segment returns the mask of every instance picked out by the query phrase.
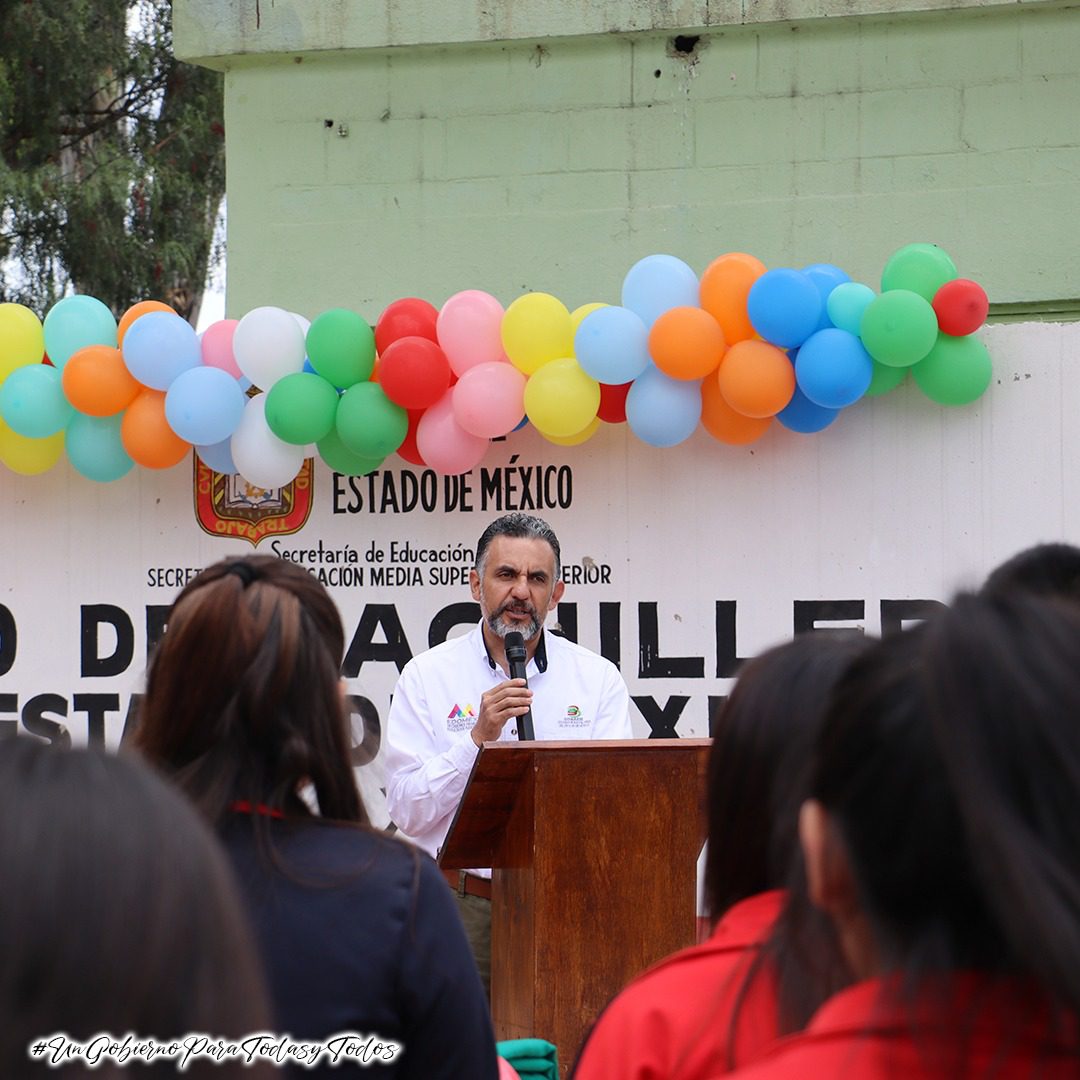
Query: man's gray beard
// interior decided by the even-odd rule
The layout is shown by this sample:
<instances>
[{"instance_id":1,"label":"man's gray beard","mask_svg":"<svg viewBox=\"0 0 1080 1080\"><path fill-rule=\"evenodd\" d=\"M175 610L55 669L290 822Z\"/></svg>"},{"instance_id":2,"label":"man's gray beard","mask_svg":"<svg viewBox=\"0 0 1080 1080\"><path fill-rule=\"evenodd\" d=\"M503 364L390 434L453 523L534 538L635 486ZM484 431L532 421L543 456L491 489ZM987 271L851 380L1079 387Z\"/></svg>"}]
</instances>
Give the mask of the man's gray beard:
<instances>
[{"instance_id":1,"label":"man's gray beard","mask_svg":"<svg viewBox=\"0 0 1080 1080\"><path fill-rule=\"evenodd\" d=\"M489 627L500 639L504 639L510 633L516 631L520 632L525 640L530 640L538 635L542 628L542 622L535 613L532 613L530 622L523 625L507 623L502 617L503 611L501 610L488 616L486 621Z\"/></svg>"}]
</instances>

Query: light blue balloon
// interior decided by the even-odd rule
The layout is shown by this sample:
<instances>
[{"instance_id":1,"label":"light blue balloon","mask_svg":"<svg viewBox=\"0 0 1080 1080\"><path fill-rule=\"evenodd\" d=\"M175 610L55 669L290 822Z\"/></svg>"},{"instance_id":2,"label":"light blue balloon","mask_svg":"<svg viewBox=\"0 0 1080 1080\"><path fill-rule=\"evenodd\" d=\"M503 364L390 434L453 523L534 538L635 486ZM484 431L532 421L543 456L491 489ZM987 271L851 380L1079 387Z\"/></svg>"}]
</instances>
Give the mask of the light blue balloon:
<instances>
[{"instance_id":1,"label":"light blue balloon","mask_svg":"<svg viewBox=\"0 0 1080 1080\"><path fill-rule=\"evenodd\" d=\"M216 444L205 446L196 445L196 451L199 457L209 468L218 473L226 475L236 474L237 470L231 456L231 439L228 438Z\"/></svg>"},{"instance_id":2,"label":"light blue balloon","mask_svg":"<svg viewBox=\"0 0 1080 1080\"><path fill-rule=\"evenodd\" d=\"M61 372L43 363L19 367L9 374L0 387L0 416L17 434L30 438L46 438L64 429L74 414L74 410L63 393Z\"/></svg>"},{"instance_id":3,"label":"light blue balloon","mask_svg":"<svg viewBox=\"0 0 1080 1080\"><path fill-rule=\"evenodd\" d=\"M795 371L798 388L815 404L828 409L841 409L852 404L865 394L873 376L873 360L858 338L844 330L829 328L813 334L799 349L795 362Z\"/></svg>"},{"instance_id":4,"label":"light blue balloon","mask_svg":"<svg viewBox=\"0 0 1080 1080\"><path fill-rule=\"evenodd\" d=\"M829 295L827 303L828 318L834 326L857 336L859 332L863 314L866 308L876 296L872 288L860 283L848 282L837 286Z\"/></svg>"},{"instance_id":5,"label":"light blue balloon","mask_svg":"<svg viewBox=\"0 0 1080 1080\"><path fill-rule=\"evenodd\" d=\"M76 413L69 424L65 435L65 447L72 466L84 477L102 483L114 481L127 474L133 467L134 463L124 448L121 437L122 414L108 417L96 417Z\"/></svg>"},{"instance_id":6,"label":"light blue balloon","mask_svg":"<svg viewBox=\"0 0 1080 1080\"><path fill-rule=\"evenodd\" d=\"M747 300L748 316L754 328L766 341L785 349L799 346L817 329L824 306L818 288L809 276L797 270L781 268L767 271L752 283Z\"/></svg>"},{"instance_id":7,"label":"light blue balloon","mask_svg":"<svg viewBox=\"0 0 1080 1080\"><path fill-rule=\"evenodd\" d=\"M165 414L169 425L180 438L197 446L216 444L229 438L238 427L247 400L235 378L223 369L207 366L198 366L181 372L174 380L165 395Z\"/></svg>"},{"instance_id":8,"label":"light blue balloon","mask_svg":"<svg viewBox=\"0 0 1080 1080\"><path fill-rule=\"evenodd\" d=\"M98 299L78 293L58 301L45 316L43 327L46 353L56 368L62 370L69 358L79 349L94 345L118 346L118 323L109 308Z\"/></svg>"},{"instance_id":9,"label":"light blue balloon","mask_svg":"<svg viewBox=\"0 0 1080 1080\"><path fill-rule=\"evenodd\" d=\"M636 313L649 330L661 314L675 307L699 305L699 285L697 276L688 264L673 256L658 253L641 259L629 270L624 279L621 294L622 306Z\"/></svg>"},{"instance_id":10,"label":"light blue balloon","mask_svg":"<svg viewBox=\"0 0 1080 1080\"><path fill-rule=\"evenodd\" d=\"M811 401L797 386L789 404L776 415L777 422L796 433L808 434L818 432L831 424L839 414L841 410L824 408Z\"/></svg>"},{"instance_id":11,"label":"light blue balloon","mask_svg":"<svg viewBox=\"0 0 1080 1080\"><path fill-rule=\"evenodd\" d=\"M122 347L124 363L133 376L146 386L159 390L168 390L174 380L183 372L200 365L202 361L201 350L197 334L191 325L178 315L154 310L136 319L126 331Z\"/></svg>"},{"instance_id":12,"label":"light blue balloon","mask_svg":"<svg viewBox=\"0 0 1080 1080\"><path fill-rule=\"evenodd\" d=\"M701 380L678 380L670 378L651 364L631 385L626 402L627 421L634 434L645 443L657 447L675 446L690 437L700 422L701 406Z\"/></svg>"},{"instance_id":13,"label":"light blue balloon","mask_svg":"<svg viewBox=\"0 0 1080 1080\"><path fill-rule=\"evenodd\" d=\"M585 372L598 382L615 385L631 382L647 368L651 362L648 347L648 331L640 316L625 307L608 306L593 311L583 319L575 334L574 344L576 358Z\"/></svg>"},{"instance_id":14,"label":"light blue balloon","mask_svg":"<svg viewBox=\"0 0 1080 1080\"><path fill-rule=\"evenodd\" d=\"M820 264L812 264L804 268L802 272L810 278L818 289L822 304L822 311L816 329L825 329L832 325L827 309L827 302L833 290L840 285L851 281L850 275L835 265L824 263Z\"/></svg>"}]
</instances>

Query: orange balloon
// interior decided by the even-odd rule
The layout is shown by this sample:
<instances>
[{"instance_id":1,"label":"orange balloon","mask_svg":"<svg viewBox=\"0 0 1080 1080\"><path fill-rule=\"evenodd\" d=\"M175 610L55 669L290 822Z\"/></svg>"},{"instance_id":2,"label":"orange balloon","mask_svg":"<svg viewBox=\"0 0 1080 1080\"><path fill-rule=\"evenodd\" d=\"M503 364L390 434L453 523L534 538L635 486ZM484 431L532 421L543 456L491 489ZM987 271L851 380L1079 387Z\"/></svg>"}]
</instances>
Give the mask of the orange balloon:
<instances>
[{"instance_id":1,"label":"orange balloon","mask_svg":"<svg viewBox=\"0 0 1080 1080\"><path fill-rule=\"evenodd\" d=\"M734 410L723 397L717 377L708 377L702 381L702 407L701 424L711 436L721 442L731 445L745 445L755 441L762 436L772 423L772 417L748 417Z\"/></svg>"},{"instance_id":2,"label":"orange balloon","mask_svg":"<svg viewBox=\"0 0 1080 1080\"><path fill-rule=\"evenodd\" d=\"M101 417L118 414L130 404L143 387L131 374L124 363L120 349L102 345L93 345L77 350L69 359L62 372L62 384L65 396L74 407L84 414Z\"/></svg>"},{"instance_id":3,"label":"orange balloon","mask_svg":"<svg viewBox=\"0 0 1080 1080\"><path fill-rule=\"evenodd\" d=\"M145 388L131 403L124 414L121 424L121 437L124 448L132 459L138 464L148 468L161 469L172 467L182 460L190 448L190 444L176 435L168 424L165 413L165 392Z\"/></svg>"},{"instance_id":4,"label":"orange balloon","mask_svg":"<svg viewBox=\"0 0 1080 1080\"><path fill-rule=\"evenodd\" d=\"M732 408L746 416L758 418L771 417L783 409L791 401L796 385L794 367L784 351L773 345L760 341L744 340L733 345L726 354L717 374L719 387L724 398Z\"/></svg>"},{"instance_id":5,"label":"orange balloon","mask_svg":"<svg viewBox=\"0 0 1080 1080\"><path fill-rule=\"evenodd\" d=\"M657 318L649 333L648 343L649 351L657 367L672 378L684 380L700 379L716 370L722 360L726 347L721 327L713 316L700 308L687 306L670 309Z\"/></svg>"},{"instance_id":6,"label":"orange balloon","mask_svg":"<svg viewBox=\"0 0 1080 1080\"><path fill-rule=\"evenodd\" d=\"M176 315L180 317L173 307L163 302L152 300L146 300L137 303L128 309L121 318L118 325L118 344L122 346L124 336L127 330L134 321L142 315L155 311L162 311Z\"/></svg>"},{"instance_id":7,"label":"orange balloon","mask_svg":"<svg viewBox=\"0 0 1080 1080\"><path fill-rule=\"evenodd\" d=\"M766 270L765 265L752 255L736 252L719 256L707 267L700 280L700 305L718 321L729 346L737 342L753 338L757 335L747 315L747 299L751 286Z\"/></svg>"}]
</instances>

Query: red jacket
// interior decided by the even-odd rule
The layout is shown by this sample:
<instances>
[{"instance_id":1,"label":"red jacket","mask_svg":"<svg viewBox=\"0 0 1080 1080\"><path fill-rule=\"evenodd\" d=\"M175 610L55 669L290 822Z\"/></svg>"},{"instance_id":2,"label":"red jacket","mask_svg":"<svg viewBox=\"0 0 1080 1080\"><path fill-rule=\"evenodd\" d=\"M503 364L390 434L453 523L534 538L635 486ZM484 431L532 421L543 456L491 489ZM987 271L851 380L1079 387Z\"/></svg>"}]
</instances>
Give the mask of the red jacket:
<instances>
[{"instance_id":1,"label":"red jacket","mask_svg":"<svg viewBox=\"0 0 1080 1080\"><path fill-rule=\"evenodd\" d=\"M804 1031L779 1041L761 1061L737 1073L740 1080L827 1080L832 1077L857 1080L1075 1080L1080 1076L1080 1040L1075 1020L1070 1020L1063 1030L1053 1030L1037 989L1019 980L996 980L965 972L920 995L914 1006L899 1003L887 980L869 980L838 993L820 1008Z\"/></svg>"},{"instance_id":2,"label":"red jacket","mask_svg":"<svg viewBox=\"0 0 1080 1080\"><path fill-rule=\"evenodd\" d=\"M626 987L601 1015L586 1042L572 1074L575 1080L674 1080L693 1080L728 1071L731 1018L746 972L780 912L785 894L772 890L737 903L724 914L708 941L667 957ZM735 1061L740 1063L755 1059L777 1038L777 1018L774 985L766 971L750 986L741 1005L735 1037Z\"/></svg>"}]
</instances>

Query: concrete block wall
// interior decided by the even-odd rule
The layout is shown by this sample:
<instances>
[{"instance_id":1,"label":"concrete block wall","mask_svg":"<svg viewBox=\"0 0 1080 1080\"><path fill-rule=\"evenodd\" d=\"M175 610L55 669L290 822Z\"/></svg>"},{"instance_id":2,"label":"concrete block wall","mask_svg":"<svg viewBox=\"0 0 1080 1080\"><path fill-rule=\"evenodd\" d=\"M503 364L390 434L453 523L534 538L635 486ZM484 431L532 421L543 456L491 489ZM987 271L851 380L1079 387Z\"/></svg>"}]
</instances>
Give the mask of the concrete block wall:
<instances>
[{"instance_id":1,"label":"concrete block wall","mask_svg":"<svg viewBox=\"0 0 1080 1080\"><path fill-rule=\"evenodd\" d=\"M373 318L394 297L417 294L438 304L460 288L486 288L507 303L528 289L553 291L569 305L618 298L622 275L636 259L659 250L681 256L698 270L726 250L748 250L773 267L829 260L875 286L888 253L911 240L936 240L1001 304L1080 298L1080 10L1067 4L963 4L936 11L891 11L871 16L837 15L859 5L792 3L788 8L833 15L781 22L783 5L765 5L769 19L679 27L669 5L623 0L628 12L663 7L651 30L453 43L379 46L335 50L326 26L298 31L262 53L250 42L218 46L216 63L226 69L228 173L228 308L231 315L271 302L312 315L330 306L349 306ZM277 0L275 18L312 6ZM216 52L205 25L195 52Z\"/></svg>"}]
</instances>

